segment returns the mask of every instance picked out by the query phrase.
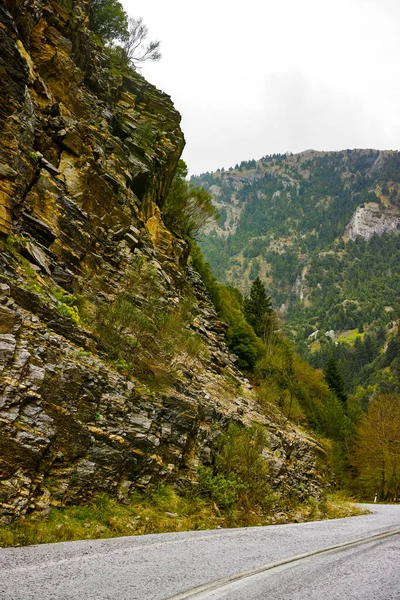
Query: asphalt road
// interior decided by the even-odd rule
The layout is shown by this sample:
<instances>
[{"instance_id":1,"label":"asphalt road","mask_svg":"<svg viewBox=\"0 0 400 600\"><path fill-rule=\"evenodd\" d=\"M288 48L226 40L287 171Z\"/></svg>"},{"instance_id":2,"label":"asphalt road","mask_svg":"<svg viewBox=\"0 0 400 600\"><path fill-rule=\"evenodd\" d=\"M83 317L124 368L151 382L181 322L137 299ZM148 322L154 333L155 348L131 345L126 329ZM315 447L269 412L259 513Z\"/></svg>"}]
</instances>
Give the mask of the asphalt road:
<instances>
[{"instance_id":1,"label":"asphalt road","mask_svg":"<svg viewBox=\"0 0 400 600\"><path fill-rule=\"evenodd\" d=\"M65 543L0 550L0 600L157 600L193 598L201 599L286 600L400 600L400 505L371 505L374 514L339 520L264 527L128 537L114 539ZM358 545L348 545L358 539Z\"/></svg>"}]
</instances>

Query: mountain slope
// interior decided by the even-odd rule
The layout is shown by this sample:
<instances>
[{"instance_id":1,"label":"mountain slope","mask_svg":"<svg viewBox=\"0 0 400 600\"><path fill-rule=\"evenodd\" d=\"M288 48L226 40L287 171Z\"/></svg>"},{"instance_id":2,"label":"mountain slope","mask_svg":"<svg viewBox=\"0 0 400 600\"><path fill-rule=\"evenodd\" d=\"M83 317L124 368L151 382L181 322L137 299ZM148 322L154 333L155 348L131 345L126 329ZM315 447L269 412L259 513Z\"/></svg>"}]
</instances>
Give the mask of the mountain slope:
<instances>
[{"instance_id":1,"label":"mountain slope","mask_svg":"<svg viewBox=\"0 0 400 600\"><path fill-rule=\"evenodd\" d=\"M220 213L218 227L208 227L204 232L201 245L206 257L221 280L237 286L244 292L248 291L251 280L259 276L266 282L276 308L280 309L288 325L302 339L306 339L313 331L334 332L337 337L343 330L386 327L397 317L400 284L400 153L392 151L350 150L339 152L318 152L309 150L296 155L276 155L242 163L233 169L193 177L193 181L210 189Z\"/></svg>"}]
</instances>

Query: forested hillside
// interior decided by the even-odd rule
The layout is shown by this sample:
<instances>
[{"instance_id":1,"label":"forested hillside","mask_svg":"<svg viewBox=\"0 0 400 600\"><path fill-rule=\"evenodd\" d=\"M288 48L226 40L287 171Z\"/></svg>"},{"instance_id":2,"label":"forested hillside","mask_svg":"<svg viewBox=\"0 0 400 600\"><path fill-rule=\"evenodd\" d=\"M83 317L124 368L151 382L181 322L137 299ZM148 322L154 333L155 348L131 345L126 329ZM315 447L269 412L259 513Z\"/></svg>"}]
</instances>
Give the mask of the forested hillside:
<instances>
[{"instance_id":1,"label":"forested hillside","mask_svg":"<svg viewBox=\"0 0 400 600\"><path fill-rule=\"evenodd\" d=\"M295 155L275 155L238 164L233 168L193 177L192 181L207 188L212 194L220 215L218 225L204 230L201 246L217 277L226 283L235 285L246 295L253 280L259 276L266 284L274 305L301 353L317 367L325 366L328 357L334 355L341 365L347 391L355 391L359 385L365 388L384 379L391 389L398 386L391 375L378 374L377 363L390 367L390 357L382 358L389 341L396 334L400 308L400 152L369 150L347 150L340 152L322 152L308 151Z\"/></svg>"}]
</instances>

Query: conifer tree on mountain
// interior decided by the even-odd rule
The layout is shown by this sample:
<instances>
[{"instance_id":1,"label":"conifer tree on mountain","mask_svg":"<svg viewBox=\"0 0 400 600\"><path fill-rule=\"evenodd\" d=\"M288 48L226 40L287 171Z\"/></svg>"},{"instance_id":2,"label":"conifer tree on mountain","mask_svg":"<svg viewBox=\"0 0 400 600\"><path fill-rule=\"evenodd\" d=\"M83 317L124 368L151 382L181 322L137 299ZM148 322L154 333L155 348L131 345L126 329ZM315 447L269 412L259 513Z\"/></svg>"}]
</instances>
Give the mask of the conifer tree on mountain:
<instances>
[{"instance_id":1,"label":"conifer tree on mountain","mask_svg":"<svg viewBox=\"0 0 400 600\"><path fill-rule=\"evenodd\" d=\"M355 338L354 348L354 352L356 361L359 369L361 369L365 364L365 356L364 347L362 341L360 337Z\"/></svg>"},{"instance_id":2,"label":"conifer tree on mountain","mask_svg":"<svg viewBox=\"0 0 400 600\"><path fill-rule=\"evenodd\" d=\"M250 294L244 301L244 314L247 321L253 328L256 334L266 342L269 333L273 324L273 317L274 313L271 302L271 297L267 295L264 285L258 276L253 282L250 292Z\"/></svg>"},{"instance_id":3,"label":"conifer tree on mountain","mask_svg":"<svg viewBox=\"0 0 400 600\"><path fill-rule=\"evenodd\" d=\"M346 406L348 397L345 391L344 382L343 378L339 370L338 364L336 359L332 356L328 361L324 373L325 380L328 385L329 389L334 392L339 400Z\"/></svg>"},{"instance_id":4,"label":"conifer tree on mountain","mask_svg":"<svg viewBox=\"0 0 400 600\"><path fill-rule=\"evenodd\" d=\"M400 337L398 334L397 337L392 338L389 340L385 354L384 367L389 366L392 362L394 360L400 355Z\"/></svg>"}]
</instances>

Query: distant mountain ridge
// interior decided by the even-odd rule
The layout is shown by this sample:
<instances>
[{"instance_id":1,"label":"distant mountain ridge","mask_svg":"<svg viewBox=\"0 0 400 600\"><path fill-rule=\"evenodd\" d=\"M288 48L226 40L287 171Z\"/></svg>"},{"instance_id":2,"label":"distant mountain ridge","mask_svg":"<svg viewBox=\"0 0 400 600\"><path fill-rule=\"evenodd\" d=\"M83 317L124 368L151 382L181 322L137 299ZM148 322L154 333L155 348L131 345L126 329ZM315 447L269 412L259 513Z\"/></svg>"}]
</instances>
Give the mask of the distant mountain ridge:
<instances>
[{"instance_id":1,"label":"distant mountain ridge","mask_svg":"<svg viewBox=\"0 0 400 600\"><path fill-rule=\"evenodd\" d=\"M390 327L397 308L400 287L400 152L362 149L333 152L305 151L298 154L272 155L238 164L233 168L192 177L193 183L206 187L213 195L221 216L216 226L205 229L201 243L204 254L220 280L234 285L246 294L253 279L258 276L266 283L275 305L285 316L286 323L304 340L316 329L339 332L357 327L364 328Z\"/></svg>"}]
</instances>

